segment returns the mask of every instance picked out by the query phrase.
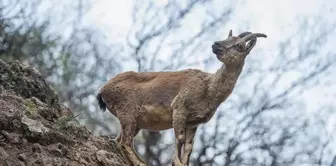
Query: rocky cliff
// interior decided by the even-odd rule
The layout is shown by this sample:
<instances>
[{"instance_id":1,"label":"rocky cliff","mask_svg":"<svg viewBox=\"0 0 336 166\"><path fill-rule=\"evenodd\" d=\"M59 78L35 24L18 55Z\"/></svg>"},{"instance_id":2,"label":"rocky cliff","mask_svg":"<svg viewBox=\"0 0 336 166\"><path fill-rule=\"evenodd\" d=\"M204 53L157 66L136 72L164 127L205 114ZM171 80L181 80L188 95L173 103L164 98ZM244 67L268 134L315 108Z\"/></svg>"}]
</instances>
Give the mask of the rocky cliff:
<instances>
[{"instance_id":1,"label":"rocky cliff","mask_svg":"<svg viewBox=\"0 0 336 166\"><path fill-rule=\"evenodd\" d=\"M90 132L85 127L80 125L73 117L71 111L59 103L57 96L39 73L34 68L22 66L19 62L7 63L0 59L0 166L12 166L21 165L33 166L37 165L46 166L61 166L65 165L70 166L88 165L93 166L120 166L129 165L129 162L116 145L112 138L91 136Z\"/></svg>"}]
</instances>

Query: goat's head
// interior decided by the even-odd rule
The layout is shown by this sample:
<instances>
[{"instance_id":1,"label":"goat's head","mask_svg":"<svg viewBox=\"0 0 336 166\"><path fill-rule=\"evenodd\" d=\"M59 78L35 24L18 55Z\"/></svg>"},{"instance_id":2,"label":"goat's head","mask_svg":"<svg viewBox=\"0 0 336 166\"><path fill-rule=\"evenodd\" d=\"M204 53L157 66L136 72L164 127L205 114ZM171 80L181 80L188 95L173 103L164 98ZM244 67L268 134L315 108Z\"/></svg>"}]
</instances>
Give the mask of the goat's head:
<instances>
[{"instance_id":1,"label":"goat's head","mask_svg":"<svg viewBox=\"0 0 336 166\"><path fill-rule=\"evenodd\" d=\"M232 36L232 30L230 30L229 34L227 39L222 41L217 41L212 45L212 49L213 53L217 56L218 60L219 60L225 64L229 65L230 64L238 64L243 62L246 57L250 52L255 45L257 41L257 37L262 37L266 38L267 37L265 34L259 33L244 32L237 36Z\"/></svg>"}]
</instances>

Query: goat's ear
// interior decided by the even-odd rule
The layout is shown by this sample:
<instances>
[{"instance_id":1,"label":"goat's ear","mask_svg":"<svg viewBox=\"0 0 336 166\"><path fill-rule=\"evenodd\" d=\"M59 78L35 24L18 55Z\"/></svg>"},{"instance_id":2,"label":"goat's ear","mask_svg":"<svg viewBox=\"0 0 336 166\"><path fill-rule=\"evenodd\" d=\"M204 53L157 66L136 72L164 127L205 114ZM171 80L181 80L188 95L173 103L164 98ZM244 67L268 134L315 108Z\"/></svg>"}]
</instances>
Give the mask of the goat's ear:
<instances>
[{"instance_id":1,"label":"goat's ear","mask_svg":"<svg viewBox=\"0 0 336 166\"><path fill-rule=\"evenodd\" d=\"M230 30L229 33L228 38L232 37L232 30Z\"/></svg>"}]
</instances>

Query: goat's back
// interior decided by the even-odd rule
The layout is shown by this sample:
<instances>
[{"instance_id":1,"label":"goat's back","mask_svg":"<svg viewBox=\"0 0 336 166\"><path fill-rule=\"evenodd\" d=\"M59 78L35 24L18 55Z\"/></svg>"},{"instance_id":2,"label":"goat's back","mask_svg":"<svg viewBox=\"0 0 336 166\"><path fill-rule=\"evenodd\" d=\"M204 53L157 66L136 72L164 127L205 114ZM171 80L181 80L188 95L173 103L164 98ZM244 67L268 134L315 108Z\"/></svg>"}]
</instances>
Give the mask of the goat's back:
<instances>
[{"instance_id":1,"label":"goat's back","mask_svg":"<svg viewBox=\"0 0 336 166\"><path fill-rule=\"evenodd\" d=\"M197 77L206 77L207 73L205 73L199 70L191 69L184 70L175 72L134 72L132 71L121 73L117 75L111 79L101 88L100 92L104 101L108 106L110 108L116 105L132 104L143 105L153 105L158 106L169 107L171 103L174 98L179 92L184 85L188 84L188 80Z\"/></svg>"}]
</instances>

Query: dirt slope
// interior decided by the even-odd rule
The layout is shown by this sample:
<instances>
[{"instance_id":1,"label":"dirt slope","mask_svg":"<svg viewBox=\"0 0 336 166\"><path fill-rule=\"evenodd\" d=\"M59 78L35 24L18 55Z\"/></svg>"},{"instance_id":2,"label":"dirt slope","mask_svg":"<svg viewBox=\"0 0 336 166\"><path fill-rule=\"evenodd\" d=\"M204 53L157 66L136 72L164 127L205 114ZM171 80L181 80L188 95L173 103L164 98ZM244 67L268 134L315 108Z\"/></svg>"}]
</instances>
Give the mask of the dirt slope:
<instances>
[{"instance_id":1,"label":"dirt slope","mask_svg":"<svg viewBox=\"0 0 336 166\"><path fill-rule=\"evenodd\" d=\"M71 111L59 104L57 96L41 76L38 71L30 67L24 67L17 62L8 64L0 59L0 166L11 166L22 165L33 166L37 165L50 166L75 166L79 165L102 166L119 166L128 165L129 161L124 157L112 139L107 137L97 137L91 136L90 132L76 121L72 117Z\"/></svg>"}]
</instances>

